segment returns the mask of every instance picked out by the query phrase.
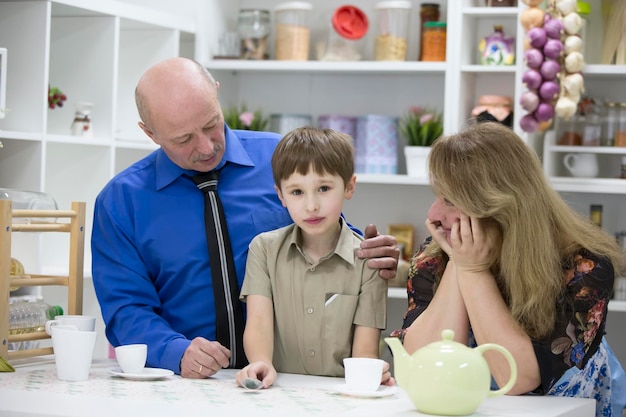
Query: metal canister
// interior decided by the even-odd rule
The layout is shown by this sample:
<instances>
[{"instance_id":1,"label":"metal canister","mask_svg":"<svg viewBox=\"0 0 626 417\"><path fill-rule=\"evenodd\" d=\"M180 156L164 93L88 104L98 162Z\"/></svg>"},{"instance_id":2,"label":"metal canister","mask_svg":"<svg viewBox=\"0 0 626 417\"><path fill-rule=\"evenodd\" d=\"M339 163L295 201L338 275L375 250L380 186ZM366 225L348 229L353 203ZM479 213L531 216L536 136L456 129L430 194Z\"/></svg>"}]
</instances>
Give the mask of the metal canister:
<instances>
[{"instance_id":1,"label":"metal canister","mask_svg":"<svg viewBox=\"0 0 626 417\"><path fill-rule=\"evenodd\" d=\"M310 115L306 114L270 114L270 131L276 132L283 135L294 129L299 127L310 126L312 125L312 119Z\"/></svg>"}]
</instances>

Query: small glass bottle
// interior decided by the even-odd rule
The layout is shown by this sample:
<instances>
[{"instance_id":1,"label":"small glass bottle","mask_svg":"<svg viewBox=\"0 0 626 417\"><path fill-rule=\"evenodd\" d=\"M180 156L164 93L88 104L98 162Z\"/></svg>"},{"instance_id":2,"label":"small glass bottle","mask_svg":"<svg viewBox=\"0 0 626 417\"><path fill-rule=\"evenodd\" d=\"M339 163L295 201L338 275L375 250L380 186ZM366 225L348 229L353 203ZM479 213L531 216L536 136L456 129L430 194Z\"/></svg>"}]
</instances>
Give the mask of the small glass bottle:
<instances>
[{"instance_id":1,"label":"small glass bottle","mask_svg":"<svg viewBox=\"0 0 626 417\"><path fill-rule=\"evenodd\" d=\"M591 205L590 208L590 219L592 223L601 228L602 226L602 222L603 206L601 205Z\"/></svg>"},{"instance_id":2,"label":"small glass bottle","mask_svg":"<svg viewBox=\"0 0 626 417\"><path fill-rule=\"evenodd\" d=\"M614 145L620 147L626 147L626 102L621 102L623 103L619 103L619 110L618 119L616 124Z\"/></svg>"},{"instance_id":3,"label":"small glass bottle","mask_svg":"<svg viewBox=\"0 0 626 417\"><path fill-rule=\"evenodd\" d=\"M80 103L75 113L74 119L71 126L71 132L73 136L78 136L86 138L89 138L93 137L93 126L91 118L91 111L92 103Z\"/></svg>"},{"instance_id":4,"label":"small glass bottle","mask_svg":"<svg viewBox=\"0 0 626 417\"><path fill-rule=\"evenodd\" d=\"M240 59L253 60L261 60L267 58L266 50L267 46L267 39L270 32L270 15L268 10L254 9L243 9L239 11L238 20L238 32L240 39Z\"/></svg>"},{"instance_id":5,"label":"small glass bottle","mask_svg":"<svg viewBox=\"0 0 626 417\"><path fill-rule=\"evenodd\" d=\"M600 146L601 142L601 116L596 111L592 110L586 112L583 119L582 136L582 146Z\"/></svg>"},{"instance_id":6,"label":"small glass bottle","mask_svg":"<svg viewBox=\"0 0 626 417\"><path fill-rule=\"evenodd\" d=\"M619 116L617 103L613 102L605 102L604 108L604 112L602 124L602 137L601 146L613 146L615 141L615 137L618 119Z\"/></svg>"},{"instance_id":7,"label":"small glass bottle","mask_svg":"<svg viewBox=\"0 0 626 417\"><path fill-rule=\"evenodd\" d=\"M418 60L422 60L422 56L424 47L424 27L425 23L430 22L434 22L439 21L440 15L440 8L439 4L433 3L423 3L420 7L420 25L421 29L420 42L420 52Z\"/></svg>"},{"instance_id":8,"label":"small glass bottle","mask_svg":"<svg viewBox=\"0 0 626 417\"><path fill-rule=\"evenodd\" d=\"M568 119L557 117L555 122L557 139L557 145L570 146L578 146L582 145L582 127L581 118L577 113Z\"/></svg>"}]
</instances>

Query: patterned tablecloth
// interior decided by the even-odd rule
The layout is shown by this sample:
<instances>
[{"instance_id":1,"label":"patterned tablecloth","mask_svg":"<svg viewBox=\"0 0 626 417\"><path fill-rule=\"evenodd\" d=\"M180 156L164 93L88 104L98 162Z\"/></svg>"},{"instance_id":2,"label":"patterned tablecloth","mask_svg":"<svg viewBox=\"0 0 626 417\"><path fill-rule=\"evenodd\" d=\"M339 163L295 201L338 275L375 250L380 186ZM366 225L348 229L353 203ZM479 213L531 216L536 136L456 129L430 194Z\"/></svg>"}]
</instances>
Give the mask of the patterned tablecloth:
<instances>
[{"instance_id":1,"label":"patterned tablecloth","mask_svg":"<svg viewBox=\"0 0 626 417\"><path fill-rule=\"evenodd\" d=\"M88 381L68 382L57 380L53 358L46 357L15 364L16 373L0 373L0 417L62 416L67 417L160 417L233 416L248 415L256 417L307 417L330 416L378 417L403 416L407 417L426 416L417 411L404 392L399 388L390 396L378 398L357 398L336 393L335 387L345 381L341 378L331 378L280 373L274 387L258 391L248 391L235 385L235 370L222 370L211 378L200 380L185 379L175 375L154 381L139 381L120 378L110 372L118 366L113 360L94 361ZM482 417L594 417L596 403L592 400L552 397L524 396L520 397L501 396L487 399L473 416Z\"/></svg>"}]
</instances>

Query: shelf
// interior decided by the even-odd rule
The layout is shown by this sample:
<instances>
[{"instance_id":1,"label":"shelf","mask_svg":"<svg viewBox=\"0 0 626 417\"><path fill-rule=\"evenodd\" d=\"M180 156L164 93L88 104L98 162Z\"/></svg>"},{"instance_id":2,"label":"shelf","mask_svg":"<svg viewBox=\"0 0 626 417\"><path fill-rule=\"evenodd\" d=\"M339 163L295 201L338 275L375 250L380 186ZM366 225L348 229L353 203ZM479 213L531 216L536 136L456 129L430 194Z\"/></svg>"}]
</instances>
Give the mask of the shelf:
<instances>
[{"instance_id":1,"label":"shelf","mask_svg":"<svg viewBox=\"0 0 626 417\"><path fill-rule=\"evenodd\" d=\"M618 155L622 154L626 155L626 147L604 146L572 146L556 145L546 146L546 150L553 152L560 153L584 153L605 154L609 154Z\"/></svg>"},{"instance_id":2,"label":"shelf","mask_svg":"<svg viewBox=\"0 0 626 417\"><path fill-rule=\"evenodd\" d=\"M620 300L610 300L609 302L608 309L609 311L622 312L626 312L626 301Z\"/></svg>"},{"instance_id":3,"label":"shelf","mask_svg":"<svg viewBox=\"0 0 626 417\"><path fill-rule=\"evenodd\" d=\"M473 65L461 65L461 72L470 73L509 73L514 75L516 71L516 66L514 65L499 66L479 65L471 64Z\"/></svg>"},{"instance_id":4,"label":"shelf","mask_svg":"<svg viewBox=\"0 0 626 417\"><path fill-rule=\"evenodd\" d=\"M626 194L626 179L612 178L585 178L563 177L550 177L549 179L555 190L562 192L593 193L616 194Z\"/></svg>"},{"instance_id":5,"label":"shelf","mask_svg":"<svg viewBox=\"0 0 626 417\"><path fill-rule=\"evenodd\" d=\"M358 184L378 184L401 185L419 185L428 186L430 181L427 178L413 177L406 175L396 175L376 174L356 173L357 179Z\"/></svg>"},{"instance_id":6,"label":"shelf","mask_svg":"<svg viewBox=\"0 0 626 417\"><path fill-rule=\"evenodd\" d=\"M42 136L41 134L25 132L16 131L0 130L0 139L13 139L17 140L36 141L42 141Z\"/></svg>"},{"instance_id":7,"label":"shelf","mask_svg":"<svg viewBox=\"0 0 626 417\"><path fill-rule=\"evenodd\" d=\"M126 141L118 139L115 143L116 144L116 148L121 149L129 149L150 150L154 150L158 148L158 145L148 140L143 141L131 140Z\"/></svg>"},{"instance_id":8,"label":"shelf","mask_svg":"<svg viewBox=\"0 0 626 417\"><path fill-rule=\"evenodd\" d=\"M602 79L611 78L626 78L626 65L599 65L594 64L590 65L586 65L583 69L582 73L583 77L594 78L604 78Z\"/></svg>"},{"instance_id":9,"label":"shelf","mask_svg":"<svg viewBox=\"0 0 626 417\"><path fill-rule=\"evenodd\" d=\"M462 15L481 17L516 17L518 13L519 9L516 7L465 7L462 11Z\"/></svg>"},{"instance_id":10,"label":"shelf","mask_svg":"<svg viewBox=\"0 0 626 417\"><path fill-rule=\"evenodd\" d=\"M388 290L388 298L397 299L407 299L407 292L406 288L400 287L389 287Z\"/></svg>"},{"instance_id":11,"label":"shelf","mask_svg":"<svg viewBox=\"0 0 626 417\"><path fill-rule=\"evenodd\" d=\"M445 73L446 67L446 62L429 62L407 61L400 62L380 61L351 61L343 62L309 61L243 60L218 60L209 60L204 65L211 71L218 70L264 72L290 72L344 74L366 74L403 73L408 74L417 73Z\"/></svg>"},{"instance_id":12,"label":"shelf","mask_svg":"<svg viewBox=\"0 0 626 417\"><path fill-rule=\"evenodd\" d=\"M407 295L406 288L396 287L388 287L388 298L393 299L398 299L407 300ZM608 311L621 312L626 312L626 301L616 300L609 300Z\"/></svg>"},{"instance_id":13,"label":"shelf","mask_svg":"<svg viewBox=\"0 0 626 417\"><path fill-rule=\"evenodd\" d=\"M108 140L96 138L87 138L69 135L61 135L49 134L45 136L47 142L52 143L61 143L77 145L98 146L110 146L111 142Z\"/></svg>"},{"instance_id":14,"label":"shelf","mask_svg":"<svg viewBox=\"0 0 626 417\"><path fill-rule=\"evenodd\" d=\"M117 16L126 20L122 22L125 28L146 28L146 24L150 27L166 28L178 30L190 33L196 33L196 28L197 24L195 19L164 13L151 8L138 6L116 0L100 0L96 2L88 2L88 6L84 0L53 0L53 16L73 17L78 16L98 16L102 15Z\"/></svg>"}]
</instances>

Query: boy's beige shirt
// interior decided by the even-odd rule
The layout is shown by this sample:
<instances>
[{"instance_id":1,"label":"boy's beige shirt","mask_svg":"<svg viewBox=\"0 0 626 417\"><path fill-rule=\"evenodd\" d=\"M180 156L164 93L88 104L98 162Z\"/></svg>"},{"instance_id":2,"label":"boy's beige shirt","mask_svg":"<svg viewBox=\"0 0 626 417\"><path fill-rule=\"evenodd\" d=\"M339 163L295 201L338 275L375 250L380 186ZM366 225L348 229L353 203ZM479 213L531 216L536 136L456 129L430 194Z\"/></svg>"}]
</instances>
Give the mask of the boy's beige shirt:
<instances>
[{"instance_id":1,"label":"boy's beige shirt","mask_svg":"<svg viewBox=\"0 0 626 417\"><path fill-rule=\"evenodd\" d=\"M332 376L344 376L343 358L350 357L355 325L385 329L387 305L387 281L378 277L378 271L366 266L367 260L358 259L355 252L363 239L356 234L341 220L342 225L339 239L335 251L314 263L302 252L300 244L300 230L295 224L256 236L250 244L245 276L240 298L245 301L247 295L262 295L272 299L274 307L274 347L273 364L278 372Z\"/></svg>"}]
</instances>

